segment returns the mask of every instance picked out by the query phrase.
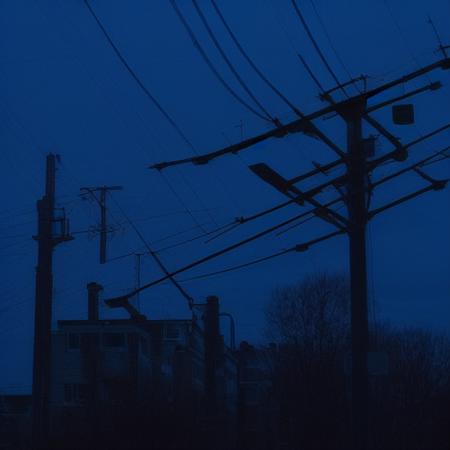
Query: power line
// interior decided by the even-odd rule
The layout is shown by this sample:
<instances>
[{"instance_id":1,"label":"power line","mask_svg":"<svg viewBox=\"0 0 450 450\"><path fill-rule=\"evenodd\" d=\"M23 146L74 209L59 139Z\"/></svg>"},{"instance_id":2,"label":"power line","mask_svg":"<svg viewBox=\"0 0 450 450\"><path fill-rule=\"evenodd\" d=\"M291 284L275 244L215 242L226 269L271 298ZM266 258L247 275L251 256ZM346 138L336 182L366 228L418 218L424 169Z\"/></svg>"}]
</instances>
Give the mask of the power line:
<instances>
[{"instance_id":1,"label":"power line","mask_svg":"<svg viewBox=\"0 0 450 450\"><path fill-rule=\"evenodd\" d=\"M331 75L337 86L341 86L341 83L325 57L313 35L306 21L297 4L296 0L291 0L291 2L297 15L303 26L316 51L330 75ZM341 89L348 98L348 95L342 86Z\"/></svg>"},{"instance_id":2,"label":"power line","mask_svg":"<svg viewBox=\"0 0 450 450\"><path fill-rule=\"evenodd\" d=\"M193 299L179 283L175 279L170 273L162 262L160 258L157 253L153 250L145 238L136 226L123 209L117 202L114 197L110 196L111 198L127 221L133 229L139 238L144 244L148 251L162 271L166 274L167 277L177 289L188 302L190 308L194 302Z\"/></svg>"},{"instance_id":3,"label":"power line","mask_svg":"<svg viewBox=\"0 0 450 450\"><path fill-rule=\"evenodd\" d=\"M187 145L195 152L195 148L191 141L186 136L178 125L174 120L147 88L127 61L110 36L100 19L91 6L88 0L84 0L84 2L99 27L110 45L124 66L144 93L153 103L168 121ZM166 179L165 181L169 188L180 202L184 206L194 222L198 224L197 220L189 210L181 198L175 191L170 182ZM192 188L183 176L184 181L188 184L190 188L200 201L202 203L197 193ZM214 217L210 216L213 221L214 221Z\"/></svg>"},{"instance_id":4,"label":"power line","mask_svg":"<svg viewBox=\"0 0 450 450\"><path fill-rule=\"evenodd\" d=\"M162 106L158 100L157 100L143 83L139 77L129 64L113 41L103 24L91 6L88 0L84 0L84 3L100 29L113 50L124 66L143 92L152 102L172 126L184 142L192 149L194 149L193 145L185 135L174 120Z\"/></svg>"},{"instance_id":5,"label":"power line","mask_svg":"<svg viewBox=\"0 0 450 450\"><path fill-rule=\"evenodd\" d=\"M224 60L231 71L239 83L245 91L265 115L270 118L273 123L277 124L277 120L273 118L270 114L259 101L239 74L233 65L225 52L219 42L208 22L197 1L198 0L192 0L193 5L206 29L212 41Z\"/></svg>"},{"instance_id":6,"label":"power line","mask_svg":"<svg viewBox=\"0 0 450 450\"><path fill-rule=\"evenodd\" d=\"M174 276L225 254L262 237L276 230L295 222L299 219L309 215L315 210L310 210L305 212L268 228L247 238L204 257L200 258L185 266L171 273L170 276ZM431 190L436 190L444 186L445 182L437 182L433 181L429 186L413 193L373 211L370 216L370 218L381 212ZM161 278L142 286L139 290L134 290L124 296L109 300L111 306L121 306L127 302L128 298L169 278L169 275ZM381 162L392 157L393 151L391 154L385 155L373 162L368 169L372 170ZM437 131L433 131L425 137L417 139L409 143L405 147L410 147L437 133ZM310 195L315 191L320 192L325 185L321 185L306 192L304 195ZM342 198L336 198L322 206L326 208L342 200ZM345 179L345 175L325 183L331 185L337 181ZM450 127L450 124L437 130L440 132ZM387 176L385 180L377 182L379 184L393 177ZM345 230L339 230L335 233L341 233ZM405 169L399 172L403 173Z\"/></svg>"},{"instance_id":7,"label":"power line","mask_svg":"<svg viewBox=\"0 0 450 450\"><path fill-rule=\"evenodd\" d=\"M95 13L91 7L89 12L93 13L97 23L118 57L125 67L130 73L146 95L148 90L134 71L133 71L123 55L118 49L117 45L114 44L110 35L106 31L106 29L101 22L99 17ZM179 195L175 192L173 187L168 178L162 176L163 181L174 194L180 203L191 216L194 222L197 223L196 219L190 214L188 206ZM201 205L205 206L202 200L198 194L193 188L181 171L179 172L183 180L194 195L197 198ZM175 129L181 136L183 140L192 150L195 154L197 152L192 144L181 131L181 128L175 123ZM100 87L90 75L85 65L78 58L78 60L85 70L91 80ZM143 124L145 124L145 130L148 131L148 124L146 124L140 113L136 111L137 114ZM213 223L215 221L211 214L207 212ZM126 128L126 124L118 113L117 116L121 118L123 124ZM170 118L169 121L173 127L174 120ZM138 146L144 150L141 144L137 141ZM79 25L73 22L71 22L76 26ZM88 3L87 5L88 9L90 6ZM149 99L153 101L152 98Z\"/></svg>"},{"instance_id":8,"label":"power line","mask_svg":"<svg viewBox=\"0 0 450 450\"><path fill-rule=\"evenodd\" d=\"M214 159L229 154L234 154L256 145L270 138L280 138L290 134L302 132L316 132L311 122L330 113L334 113L339 106L344 106L346 101L337 103L333 101L330 105L284 125L279 128L275 128L264 133L252 137L212 152L198 156L154 164L150 168L160 170L169 167L187 163L192 163L198 165L205 164ZM442 59L402 77L365 92L357 97L367 101L384 91L408 82L429 72L438 69L446 69L450 59ZM404 151L405 147L391 134L365 112L362 118L375 127L390 141L396 146L395 152L390 152L388 159L397 159L400 153ZM448 127L447 125L435 131L439 132ZM431 84L423 90L429 90L433 84ZM422 136L417 142L431 135L427 136ZM341 153L339 149L340 156L346 156ZM344 161L339 160L338 164Z\"/></svg>"},{"instance_id":9,"label":"power line","mask_svg":"<svg viewBox=\"0 0 450 450\"><path fill-rule=\"evenodd\" d=\"M255 115L261 119L266 121L273 122L272 118L269 116L262 115L237 94L225 80L209 58L206 52L201 45L192 29L185 18L181 11L178 7L175 0L170 0L171 5L182 24L190 37L192 41L194 46L198 51L207 65L215 76L232 97L233 97L242 105Z\"/></svg>"},{"instance_id":10,"label":"power line","mask_svg":"<svg viewBox=\"0 0 450 450\"><path fill-rule=\"evenodd\" d=\"M310 3L315 14L323 31L334 54L350 80L353 78L347 66L339 54L336 47L333 42L333 41L321 16L314 0L310 0ZM353 82L354 86L359 90L355 82Z\"/></svg>"},{"instance_id":11,"label":"power line","mask_svg":"<svg viewBox=\"0 0 450 450\"><path fill-rule=\"evenodd\" d=\"M417 58L414 54L412 50L398 21L394 14L393 10L389 4L388 0L382 0L383 3L395 27L400 38L403 42L403 46L409 54L411 60L412 60L418 69L422 68L422 66ZM431 84L431 80L428 74L426 76Z\"/></svg>"},{"instance_id":12,"label":"power line","mask_svg":"<svg viewBox=\"0 0 450 450\"><path fill-rule=\"evenodd\" d=\"M147 284L146 284L124 296L125 300L134 295L180 273L184 272L188 270L232 251L242 246L259 239L289 224L310 213L311 211L294 216L282 222L265 229L253 235L204 257L200 258L181 268L165 276ZM123 300L121 297L118 301L122 306ZM327 203L322 207L328 207L331 203ZM114 305L114 301L111 301L109 306Z\"/></svg>"},{"instance_id":13,"label":"power line","mask_svg":"<svg viewBox=\"0 0 450 450\"><path fill-rule=\"evenodd\" d=\"M155 250L155 252L159 253L188 244L203 238L213 235L214 236L203 243L206 243L213 239L218 237L231 228L236 225L234 221L223 226L219 227L214 230L204 233L164 247Z\"/></svg>"},{"instance_id":14,"label":"power line","mask_svg":"<svg viewBox=\"0 0 450 450\"><path fill-rule=\"evenodd\" d=\"M167 177L161 172L160 175L162 177L169 189L181 205L184 206L186 212L191 218L197 227L205 231L202 226L192 212L187 206L187 205L169 181ZM191 187L191 190L197 197L200 201L200 198L196 192L192 188L183 175L183 179L187 185ZM207 210L207 213L213 222L215 223L213 216ZM200 203L204 206L202 202Z\"/></svg>"},{"instance_id":15,"label":"power line","mask_svg":"<svg viewBox=\"0 0 450 450\"><path fill-rule=\"evenodd\" d=\"M200 53L207 64L213 72L232 95L242 103L243 100L232 90L212 64L206 53L200 44L194 33L178 7L175 0L171 0L171 4L192 40L194 45ZM302 130L307 134L311 134L320 139L340 156L343 156L344 152L330 139L311 122L306 120L306 116L296 108L295 111L301 118L305 120L307 126ZM283 128L282 124L277 120L273 120L269 118L269 120L275 123L276 127L275 129L279 129ZM244 105L260 117L262 117L244 101Z\"/></svg>"},{"instance_id":16,"label":"power line","mask_svg":"<svg viewBox=\"0 0 450 450\"><path fill-rule=\"evenodd\" d=\"M278 252L244 263L216 271L207 273L185 279L179 281L185 282L202 279L227 273L233 271L239 270L253 266L279 257L293 252L302 252L307 250L311 246L315 244L326 240L341 234L344 234L340 231L335 231L337 232L330 233L323 236L307 242L303 244L300 244Z\"/></svg>"},{"instance_id":17,"label":"power line","mask_svg":"<svg viewBox=\"0 0 450 450\"><path fill-rule=\"evenodd\" d=\"M211 0L212 5L219 17L228 33L238 49L242 55L262 80L270 87L272 91L276 93L297 115L301 116L302 114L296 106L274 85L264 74L253 61L240 43L235 34L232 30L218 6L216 0Z\"/></svg>"}]
</instances>

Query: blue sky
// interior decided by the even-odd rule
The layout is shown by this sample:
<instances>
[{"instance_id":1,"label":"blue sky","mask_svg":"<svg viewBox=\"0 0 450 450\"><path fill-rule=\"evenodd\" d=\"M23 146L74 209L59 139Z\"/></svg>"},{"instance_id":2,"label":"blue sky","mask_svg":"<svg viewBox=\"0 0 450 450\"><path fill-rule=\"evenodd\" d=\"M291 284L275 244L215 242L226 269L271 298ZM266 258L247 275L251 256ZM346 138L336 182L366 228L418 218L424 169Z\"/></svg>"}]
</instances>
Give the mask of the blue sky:
<instances>
[{"instance_id":1,"label":"blue sky","mask_svg":"<svg viewBox=\"0 0 450 450\"><path fill-rule=\"evenodd\" d=\"M192 152L143 93L119 61L81 0L0 0L0 148L2 188L0 215L0 257L3 270L0 301L0 390L28 390L30 386L36 244L30 237L36 232L35 202L43 193L45 154L55 151L62 159L57 178L58 204L66 209L74 231L85 231L99 222L96 204L78 198L80 186L123 185L125 189L112 195L156 250L162 249L282 201L282 196L256 178L246 166L264 161L289 178L313 167L311 161L330 162L335 156L320 143L300 134L266 142L237 156L227 156L204 166L187 165L165 171L162 175L147 168L153 162L191 156ZM205 65L167 0L91 0L91 4L135 72L186 134L199 154L269 129L271 125L251 114L227 93ZM428 194L372 220L368 232L370 294L377 317L403 325L420 325L448 332L450 307L449 255L450 247L450 193L446 191ZM438 44L427 19L430 15L445 45L449 40L450 1L443 1L357 0L330 1L318 0L314 3L340 57L351 75L367 74L369 88L436 60ZM271 81L302 110L309 113L322 106L317 89L295 55L301 51L325 87L334 86L300 25L289 0L218 1L218 3L243 46ZM303 275L318 270L348 270L347 238L340 237L320 245L303 254L293 254L251 268L201 280L182 282L191 295L201 302L210 293L220 296L223 309L235 315L239 339L261 340L265 305L273 288L300 279ZM122 294L135 286L134 257L122 258L102 266L98 265L98 238L78 233L75 240L56 249L54 271L54 320L86 317L86 282L95 281L105 285L105 297ZM405 143L449 121L449 72L436 71L421 80L392 90L392 96L438 79L445 85L441 90L414 98L417 125L408 127L393 126L388 108L374 115ZM180 280L264 256L329 231L329 227L315 220L281 236L272 235L181 276ZM298 212L295 206L249 224L210 242L201 239L159 253L167 266L172 270ZM295 120L294 114L263 84L234 47L208 1L199 2L237 69L267 109L282 121ZM153 318L189 315L184 299L166 282L140 295L142 311ZM107 249L111 258L143 250L142 244L112 200L109 221L117 230ZM189 0L177 1L202 44L227 81L241 94L245 96L212 44ZM341 80L349 78L332 50L309 0L298 1L325 55ZM374 199L374 207L424 185L417 177L406 176L380 188ZM448 144L448 131L414 149L410 160L415 160ZM345 124L337 118L316 123L344 147ZM151 258L143 258L142 281L150 281L161 274ZM448 177L450 166L446 162L429 170L435 176ZM120 317L123 313L102 308L102 317ZM379 169L377 177L402 166L393 164ZM381 154L391 149L388 143L380 139L377 151Z\"/></svg>"}]
</instances>

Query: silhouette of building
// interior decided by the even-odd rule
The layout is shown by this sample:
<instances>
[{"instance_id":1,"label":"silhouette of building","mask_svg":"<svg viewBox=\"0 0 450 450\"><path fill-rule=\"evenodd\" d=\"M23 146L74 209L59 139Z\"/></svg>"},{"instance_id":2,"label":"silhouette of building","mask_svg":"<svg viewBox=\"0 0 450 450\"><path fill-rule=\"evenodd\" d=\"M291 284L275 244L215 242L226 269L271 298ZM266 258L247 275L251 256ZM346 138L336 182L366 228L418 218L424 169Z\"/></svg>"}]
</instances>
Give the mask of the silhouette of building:
<instances>
[{"instance_id":1,"label":"silhouette of building","mask_svg":"<svg viewBox=\"0 0 450 450\"><path fill-rule=\"evenodd\" d=\"M11 449L20 450L29 448L29 438L31 431L31 395L21 394L0 394L0 449Z\"/></svg>"},{"instance_id":2,"label":"silhouette of building","mask_svg":"<svg viewBox=\"0 0 450 450\"><path fill-rule=\"evenodd\" d=\"M190 319L176 320L100 320L98 316L98 297L101 287L93 283L88 285L89 297L88 320L60 320L52 337L52 368L51 387L52 435L56 441L67 447L69 441L86 446L108 436L114 436L115 443L120 447L118 433L125 439L131 437L142 443L152 439L155 449L160 445L175 445L176 440L182 441L186 448L207 447L211 436L219 436L217 425L233 442L227 442L227 448L233 448L236 434L238 394L238 364L233 352L223 343L218 320L218 300L209 299Z\"/></svg>"}]
</instances>

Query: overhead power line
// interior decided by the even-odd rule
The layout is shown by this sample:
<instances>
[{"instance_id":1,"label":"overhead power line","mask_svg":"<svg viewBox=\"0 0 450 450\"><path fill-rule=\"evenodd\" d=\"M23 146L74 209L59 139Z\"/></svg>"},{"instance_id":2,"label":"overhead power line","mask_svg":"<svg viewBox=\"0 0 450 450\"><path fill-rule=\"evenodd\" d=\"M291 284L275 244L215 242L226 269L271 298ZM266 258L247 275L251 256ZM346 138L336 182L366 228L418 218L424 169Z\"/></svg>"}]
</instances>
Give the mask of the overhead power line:
<instances>
[{"instance_id":1,"label":"overhead power line","mask_svg":"<svg viewBox=\"0 0 450 450\"><path fill-rule=\"evenodd\" d=\"M100 29L111 47L123 65L143 92L163 115L179 136L194 153L196 153L196 149L192 143L183 132L179 126L167 111L145 85L137 74L125 58L122 53L112 39L99 17L95 12L88 0L84 0L85 5ZM186 211L197 225L200 226L196 218L189 209L186 204L175 190L167 178L163 176L163 180L167 185L179 202L185 207ZM204 206L202 201L199 195L192 187L186 178L182 175L183 179L200 203ZM207 212L212 221L215 222L215 220L211 214Z\"/></svg>"},{"instance_id":2,"label":"overhead power line","mask_svg":"<svg viewBox=\"0 0 450 450\"><path fill-rule=\"evenodd\" d=\"M196 276L180 280L180 282L185 282L202 279L218 275L227 273L233 271L239 270L268 261L293 252L303 252L308 250L311 246L329 239L336 236L343 234L343 231L334 231L336 232L329 233L320 237L306 242L272 254L244 263L216 271L210 272Z\"/></svg>"},{"instance_id":3,"label":"overhead power line","mask_svg":"<svg viewBox=\"0 0 450 450\"><path fill-rule=\"evenodd\" d=\"M244 240L211 254L197 260L169 274L142 286L125 295L106 300L106 304L111 307L122 307L128 303L129 298L172 277L177 275L218 257L267 234L296 219L297 218L291 218L290 220L265 230ZM289 251L294 251L301 252L307 250L309 246L313 244L343 233L343 231L339 230L325 236L292 247Z\"/></svg>"},{"instance_id":4,"label":"overhead power line","mask_svg":"<svg viewBox=\"0 0 450 450\"><path fill-rule=\"evenodd\" d=\"M246 51L240 43L235 34L226 20L223 14L217 4L216 0L211 0L213 7L231 38L234 43L244 58L257 74L270 88L281 99L298 115L301 116L303 115L297 107L275 86L264 74L254 62Z\"/></svg>"},{"instance_id":5,"label":"overhead power line","mask_svg":"<svg viewBox=\"0 0 450 450\"><path fill-rule=\"evenodd\" d=\"M181 11L178 7L175 0L170 0L172 6L179 18L192 40L194 45L215 75L228 91L235 98L248 109L259 117L274 123L278 129L282 129L283 125L277 119L273 120L270 118L265 118L251 107L247 102L237 95L234 91L223 78L217 70L200 44L193 31L186 20ZM338 154L342 156L344 153L339 147L313 124L306 120L302 131L308 134L313 135L321 140ZM305 116L297 109L299 116L305 119Z\"/></svg>"},{"instance_id":6,"label":"overhead power line","mask_svg":"<svg viewBox=\"0 0 450 450\"><path fill-rule=\"evenodd\" d=\"M142 91L151 101L172 126L184 142L192 149L194 149L193 145L185 135L177 124L156 98L143 83L140 78L127 61L110 36L100 19L91 6L88 0L84 0L84 3L100 29L113 50L121 62L135 81Z\"/></svg>"},{"instance_id":7,"label":"overhead power line","mask_svg":"<svg viewBox=\"0 0 450 450\"><path fill-rule=\"evenodd\" d=\"M310 29L296 1L297 0L290 0L293 6L297 16L302 24L307 34L318 54L321 60L329 73L335 82L337 86L342 86L340 81L328 62L326 58L321 50ZM348 96L344 88L342 88L343 93Z\"/></svg>"},{"instance_id":8,"label":"overhead power line","mask_svg":"<svg viewBox=\"0 0 450 450\"><path fill-rule=\"evenodd\" d=\"M320 24L330 46L337 59L350 80L353 78L353 77L344 61L337 50L336 46L334 45L333 40L319 12L314 0L310 0L310 3L315 14ZM353 82L354 86L359 90L355 82Z\"/></svg>"},{"instance_id":9,"label":"overhead power line","mask_svg":"<svg viewBox=\"0 0 450 450\"><path fill-rule=\"evenodd\" d=\"M273 118L267 110L260 102L256 97L242 78L228 57L222 46L220 44L197 1L198 0L192 0L193 5L208 33L215 46L219 52L229 68L239 83L245 91L249 96L266 116L270 118L273 123L277 124L277 120Z\"/></svg>"},{"instance_id":10,"label":"overhead power line","mask_svg":"<svg viewBox=\"0 0 450 450\"><path fill-rule=\"evenodd\" d=\"M206 164L216 158L229 154L234 154L244 150L264 141L271 138L280 138L290 134L302 132L312 132L312 121L319 118L335 112L340 106L344 106L347 99L342 102L334 103L314 112L286 124L279 128L276 128L215 151L198 156L154 164L149 168L160 170L173 166L182 164L191 163L198 165ZM439 68L444 70L450 68L450 58L445 58L390 82L385 83L377 87L362 93L357 97L367 101L384 91L405 83ZM402 151L404 148L395 137L390 134L373 119L366 114L362 117L367 121L370 121L371 125L378 126L379 130L389 137L392 143L397 147L396 152ZM389 153L389 159L393 158L395 154ZM439 133L448 126L438 129Z\"/></svg>"},{"instance_id":11,"label":"overhead power line","mask_svg":"<svg viewBox=\"0 0 450 450\"><path fill-rule=\"evenodd\" d=\"M114 197L110 196L112 200L120 211L129 224L146 247L148 252L153 258L162 271L167 275L167 277L181 294L188 302L190 308L194 302L193 299L179 283L175 279L173 275L171 275L169 271L163 263L158 255L151 247L145 238L137 227L119 204Z\"/></svg>"},{"instance_id":12,"label":"overhead power line","mask_svg":"<svg viewBox=\"0 0 450 450\"><path fill-rule=\"evenodd\" d=\"M110 300L107 304L110 306L122 306L123 301L126 301L131 297L142 291L178 274L186 271L232 251L240 247L263 237L289 224L310 213L310 211L295 216L280 223L265 229L251 236L231 245L206 256L198 259L187 265L157 280L142 286L138 289L134 290L125 296ZM326 207L330 206L329 202L325 206Z\"/></svg>"},{"instance_id":13,"label":"overhead power line","mask_svg":"<svg viewBox=\"0 0 450 450\"><path fill-rule=\"evenodd\" d=\"M205 62L214 75L231 96L247 109L262 120L273 122L273 119L269 116L260 113L250 105L238 94L234 90L222 76L218 70L214 65L201 45L192 29L179 8L175 0L170 0L171 5L182 24L192 41L194 46L198 51Z\"/></svg>"}]
</instances>

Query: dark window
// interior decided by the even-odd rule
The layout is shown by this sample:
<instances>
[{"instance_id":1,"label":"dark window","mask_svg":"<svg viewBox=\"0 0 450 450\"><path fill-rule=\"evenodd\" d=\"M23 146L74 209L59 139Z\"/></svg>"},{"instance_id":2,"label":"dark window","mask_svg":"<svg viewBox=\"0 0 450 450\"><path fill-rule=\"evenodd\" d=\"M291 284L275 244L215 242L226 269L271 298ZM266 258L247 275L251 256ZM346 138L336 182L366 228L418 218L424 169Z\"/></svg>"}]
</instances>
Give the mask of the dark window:
<instances>
[{"instance_id":1,"label":"dark window","mask_svg":"<svg viewBox=\"0 0 450 450\"><path fill-rule=\"evenodd\" d=\"M88 398L88 384L71 383L73 384L64 384L64 399L65 403L78 404L85 404Z\"/></svg>"},{"instance_id":2,"label":"dark window","mask_svg":"<svg viewBox=\"0 0 450 450\"><path fill-rule=\"evenodd\" d=\"M70 350L79 350L80 348L80 335L75 333L70 333L68 334L67 343L67 348Z\"/></svg>"},{"instance_id":3,"label":"dark window","mask_svg":"<svg viewBox=\"0 0 450 450\"><path fill-rule=\"evenodd\" d=\"M180 335L180 331L178 327L175 325L167 325L166 330L166 339L175 340L179 339Z\"/></svg>"},{"instance_id":4,"label":"dark window","mask_svg":"<svg viewBox=\"0 0 450 450\"><path fill-rule=\"evenodd\" d=\"M103 345L104 347L115 348L121 348L125 347L125 335L122 333L104 333L103 336Z\"/></svg>"},{"instance_id":5,"label":"dark window","mask_svg":"<svg viewBox=\"0 0 450 450\"><path fill-rule=\"evenodd\" d=\"M146 338L142 337L140 337L140 343L141 351L144 355L148 356L149 352L148 347L148 343Z\"/></svg>"},{"instance_id":6,"label":"dark window","mask_svg":"<svg viewBox=\"0 0 450 450\"><path fill-rule=\"evenodd\" d=\"M66 403L72 403L73 398L72 393L72 385L70 384L64 384L64 399Z\"/></svg>"}]
</instances>

